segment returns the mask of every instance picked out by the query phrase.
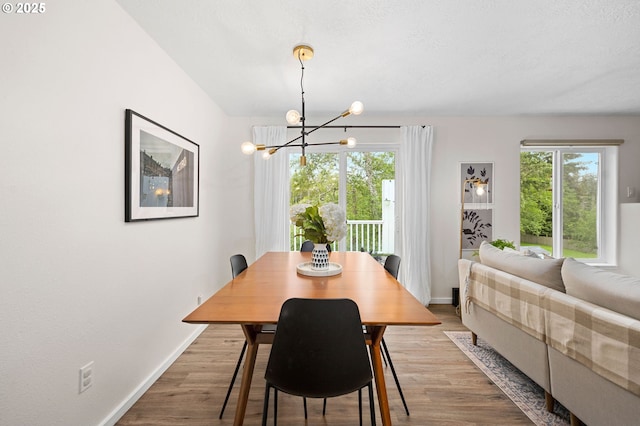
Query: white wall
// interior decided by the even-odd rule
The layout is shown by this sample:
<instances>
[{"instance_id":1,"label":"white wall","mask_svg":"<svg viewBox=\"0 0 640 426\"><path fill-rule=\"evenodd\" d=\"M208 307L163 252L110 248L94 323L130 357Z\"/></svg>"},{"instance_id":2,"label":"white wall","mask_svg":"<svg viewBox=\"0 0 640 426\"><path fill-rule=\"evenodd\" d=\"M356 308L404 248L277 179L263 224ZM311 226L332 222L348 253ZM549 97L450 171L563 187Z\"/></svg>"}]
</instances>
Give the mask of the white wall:
<instances>
[{"instance_id":1,"label":"white wall","mask_svg":"<svg viewBox=\"0 0 640 426\"><path fill-rule=\"evenodd\" d=\"M640 203L628 203L621 205L620 220L623 231L620 240L620 273L622 273L640 278L640 262L638 262L638 250L640 238Z\"/></svg>"},{"instance_id":2,"label":"white wall","mask_svg":"<svg viewBox=\"0 0 640 426\"><path fill-rule=\"evenodd\" d=\"M0 16L0 59L1 71L0 85L0 319L0 425L96 425L107 419L199 329L180 322L196 305L197 295L209 296L230 279L229 256L237 251L252 254L251 169L234 141L248 139L251 129L236 127L217 107L115 2L110 0L79 1L59 0L47 3L44 15L6 15ZM198 143L201 149L200 218L124 223L124 109L131 108ZM94 385L84 393L78 394L80 367L94 360Z\"/></svg>"}]
</instances>

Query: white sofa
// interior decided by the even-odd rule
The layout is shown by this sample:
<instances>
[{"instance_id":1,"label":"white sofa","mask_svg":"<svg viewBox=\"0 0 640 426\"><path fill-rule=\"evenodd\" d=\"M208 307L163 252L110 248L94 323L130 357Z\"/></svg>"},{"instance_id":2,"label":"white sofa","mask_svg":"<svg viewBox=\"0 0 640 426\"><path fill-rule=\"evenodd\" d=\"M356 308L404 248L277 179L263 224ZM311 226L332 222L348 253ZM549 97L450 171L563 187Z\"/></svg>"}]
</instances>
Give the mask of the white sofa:
<instances>
[{"instance_id":1,"label":"white sofa","mask_svg":"<svg viewBox=\"0 0 640 426\"><path fill-rule=\"evenodd\" d=\"M459 260L459 276L461 293L461 312L463 324L476 336L484 340L545 390L547 409L552 410L555 398L572 413L572 424L603 425L640 425L640 279L616 274L586 265L571 259L539 259L511 252L504 252L484 242L480 248L480 263L463 259Z\"/></svg>"}]
</instances>

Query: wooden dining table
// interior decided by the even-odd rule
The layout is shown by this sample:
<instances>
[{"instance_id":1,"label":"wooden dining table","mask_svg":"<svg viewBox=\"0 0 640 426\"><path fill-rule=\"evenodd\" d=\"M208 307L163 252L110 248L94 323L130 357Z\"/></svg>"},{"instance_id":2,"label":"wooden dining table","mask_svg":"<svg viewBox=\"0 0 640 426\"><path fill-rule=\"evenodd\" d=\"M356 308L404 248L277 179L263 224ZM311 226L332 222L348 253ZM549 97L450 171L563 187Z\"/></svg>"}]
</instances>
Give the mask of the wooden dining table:
<instances>
[{"instance_id":1,"label":"wooden dining table","mask_svg":"<svg viewBox=\"0 0 640 426\"><path fill-rule=\"evenodd\" d=\"M234 425L243 424L259 344L271 344L274 333L261 332L264 324L277 324L282 304L290 298L350 298L358 305L362 322L366 329L378 399L383 425L391 425L391 421L380 348L383 335L387 326L428 326L441 324L439 320L395 279L367 252L331 252L329 261L342 267L340 274L329 276L310 276L298 273L297 266L311 261L311 252L267 252L182 320L188 324L237 324L241 326L248 344L235 416Z\"/></svg>"}]
</instances>

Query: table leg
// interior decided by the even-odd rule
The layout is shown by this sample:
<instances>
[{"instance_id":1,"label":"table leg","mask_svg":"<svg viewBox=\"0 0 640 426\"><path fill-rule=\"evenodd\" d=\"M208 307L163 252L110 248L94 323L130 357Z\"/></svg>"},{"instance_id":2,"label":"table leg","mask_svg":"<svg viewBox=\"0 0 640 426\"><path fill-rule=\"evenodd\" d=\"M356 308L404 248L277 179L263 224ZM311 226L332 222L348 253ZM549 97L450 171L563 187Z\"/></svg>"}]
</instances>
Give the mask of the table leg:
<instances>
[{"instance_id":1,"label":"table leg","mask_svg":"<svg viewBox=\"0 0 640 426\"><path fill-rule=\"evenodd\" d=\"M369 327L371 339L370 351L378 399L382 420L383 426L391 426L391 419L383 368L382 364L381 349L381 342L386 326L376 326L374 327Z\"/></svg>"},{"instance_id":2,"label":"table leg","mask_svg":"<svg viewBox=\"0 0 640 426\"><path fill-rule=\"evenodd\" d=\"M257 334L255 329L250 325L241 325L248 344L245 359L241 383L234 421L234 426L241 426L243 423L247 405L256 358L258 349Z\"/></svg>"}]
</instances>

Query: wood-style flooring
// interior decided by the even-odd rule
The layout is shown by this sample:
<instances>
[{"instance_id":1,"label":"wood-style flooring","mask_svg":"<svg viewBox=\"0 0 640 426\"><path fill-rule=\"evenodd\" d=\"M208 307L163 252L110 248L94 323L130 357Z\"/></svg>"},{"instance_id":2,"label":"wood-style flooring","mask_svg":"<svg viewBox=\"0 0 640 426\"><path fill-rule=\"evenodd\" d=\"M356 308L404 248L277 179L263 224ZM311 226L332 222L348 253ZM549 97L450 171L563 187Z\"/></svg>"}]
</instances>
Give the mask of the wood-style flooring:
<instances>
[{"instance_id":1,"label":"wood-style flooring","mask_svg":"<svg viewBox=\"0 0 640 426\"><path fill-rule=\"evenodd\" d=\"M432 305L428 308L442 321L442 325L430 327L388 327L385 336L411 415L406 416L390 370L386 368L386 379L393 425L528 425L533 424L510 399L481 372L442 331L466 330L451 305ZM120 420L116 425L205 425L209 426L232 425L240 379L240 374L222 420L217 419L236 362L244 340L240 327L236 325L210 325L198 338ZM328 400L326 416L322 417L322 400L308 399L309 419L305 422L301 398L279 393L278 425L358 425L357 393ZM264 390L264 373L270 345L260 346L244 425L261 425ZM363 408L364 424L369 425L368 400L365 390L363 394ZM377 424L382 424L378 414Z\"/></svg>"}]
</instances>

